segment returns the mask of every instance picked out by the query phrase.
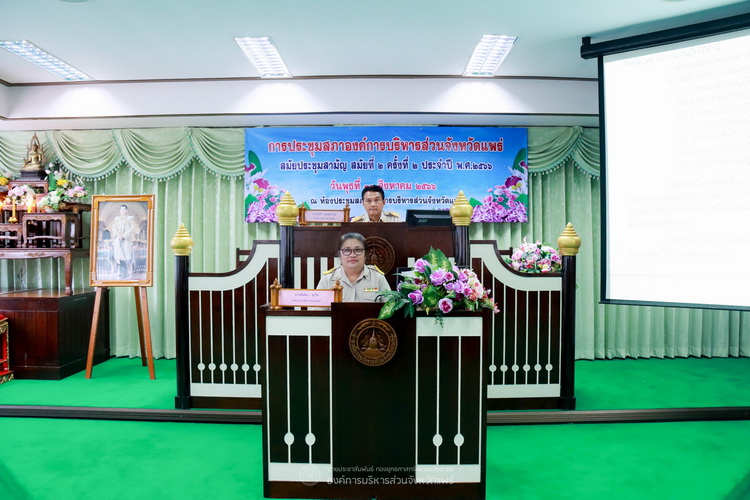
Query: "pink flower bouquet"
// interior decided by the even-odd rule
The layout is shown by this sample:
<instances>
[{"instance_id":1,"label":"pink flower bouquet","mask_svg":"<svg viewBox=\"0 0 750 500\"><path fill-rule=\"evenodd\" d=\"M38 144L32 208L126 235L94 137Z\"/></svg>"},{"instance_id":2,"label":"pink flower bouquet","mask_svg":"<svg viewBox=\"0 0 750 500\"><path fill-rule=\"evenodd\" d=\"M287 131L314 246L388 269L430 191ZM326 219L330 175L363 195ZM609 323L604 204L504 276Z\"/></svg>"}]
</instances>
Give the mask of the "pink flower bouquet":
<instances>
[{"instance_id":1,"label":"pink flower bouquet","mask_svg":"<svg viewBox=\"0 0 750 500\"><path fill-rule=\"evenodd\" d=\"M436 322L442 325L442 317L456 310L474 311L480 308L488 308L498 313L498 309L490 295L490 291L484 288L476 274L470 269L460 269L452 264L442 251L431 248L428 254L416 261L411 271L399 274L402 278L396 290L383 293L386 300L379 314L379 319L390 318L398 309L404 309L404 316L413 317L417 309L424 310L427 314L434 313Z\"/></svg>"}]
</instances>

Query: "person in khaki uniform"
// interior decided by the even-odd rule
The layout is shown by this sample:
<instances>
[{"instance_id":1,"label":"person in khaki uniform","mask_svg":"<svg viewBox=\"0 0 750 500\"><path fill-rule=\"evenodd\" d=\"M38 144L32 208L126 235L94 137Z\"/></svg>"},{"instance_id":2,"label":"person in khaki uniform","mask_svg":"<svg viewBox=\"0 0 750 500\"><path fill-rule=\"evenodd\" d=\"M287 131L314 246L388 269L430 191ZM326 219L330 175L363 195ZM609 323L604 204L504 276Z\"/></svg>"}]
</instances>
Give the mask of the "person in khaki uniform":
<instances>
[{"instance_id":1,"label":"person in khaki uniform","mask_svg":"<svg viewBox=\"0 0 750 500\"><path fill-rule=\"evenodd\" d=\"M375 266L365 264L366 245L364 236L354 232L344 234L340 239L338 252L341 260L341 265L325 272L317 285L316 289L332 289L337 279L343 287L342 302L374 302L383 300L379 295L391 289L383 273Z\"/></svg>"},{"instance_id":2,"label":"person in khaki uniform","mask_svg":"<svg viewBox=\"0 0 750 500\"><path fill-rule=\"evenodd\" d=\"M362 204L365 210L365 214L352 218L350 222L401 222L399 215L395 212L383 211L385 200L384 190L379 185L365 186L362 192Z\"/></svg>"}]
</instances>

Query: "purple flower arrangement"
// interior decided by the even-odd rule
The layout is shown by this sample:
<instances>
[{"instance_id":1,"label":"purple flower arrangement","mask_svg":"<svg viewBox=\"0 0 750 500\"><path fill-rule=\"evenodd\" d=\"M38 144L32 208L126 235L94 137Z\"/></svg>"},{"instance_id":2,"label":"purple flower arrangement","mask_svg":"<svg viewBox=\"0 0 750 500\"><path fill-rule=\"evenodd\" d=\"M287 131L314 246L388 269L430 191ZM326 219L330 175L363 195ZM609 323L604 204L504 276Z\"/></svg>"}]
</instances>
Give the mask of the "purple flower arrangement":
<instances>
[{"instance_id":1,"label":"purple flower arrangement","mask_svg":"<svg viewBox=\"0 0 750 500\"><path fill-rule=\"evenodd\" d=\"M505 262L511 266L516 271L527 273L539 273L544 274L561 272L562 260L560 255L556 249L539 241L532 243L527 242L525 237L523 241L513 252L511 256L504 258Z\"/></svg>"},{"instance_id":2,"label":"purple flower arrangement","mask_svg":"<svg viewBox=\"0 0 750 500\"><path fill-rule=\"evenodd\" d=\"M404 316L413 317L417 309L424 310L427 314L434 313L436 322L442 325L444 316L454 310L476 311L480 308L489 308L495 312L499 311L490 295L490 291L484 288L476 274L470 269L460 269L452 264L442 251L431 248L428 254L416 261L411 271L399 274L402 278L396 290L383 293L386 300L379 314L379 319L390 318L398 309L404 309Z\"/></svg>"},{"instance_id":3,"label":"purple flower arrangement","mask_svg":"<svg viewBox=\"0 0 750 500\"><path fill-rule=\"evenodd\" d=\"M522 159L510 170L510 174L503 183L487 189L487 194L480 202L475 200L475 205L472 222L527 222L528 188L528 173L526 160Z\"/></svg>"},{"instance_id":4,"label":"purple flower arrangement","mask_svg":"<svg viewBox=\"0 0 750 500\"><path fill-rule=\"evenodd\" d=\"M267 180L263 178L264 172L260 171L252 176L246 184L246 192L248 192L246 199L247 206L245 218L245 222L277 222L277 217L275 211L276 207L280 201L283 194L283 190L270 184Z\"/></svg>"},{"instance_id":5,"label":"purple flower arrangement","mask_svg":"<svg viewBox=\"0 0 750 500\"><path fill-rule=\"evenodd\" d=\"M488 189L488 195L482 199L482 204L475 207L472 219L473 222L527 222L527 211L526 206L519 197L519 192L506 185L499 185L492 188ZM517 177L508 177L510 181Z\"/></svg>"}]
</instances>

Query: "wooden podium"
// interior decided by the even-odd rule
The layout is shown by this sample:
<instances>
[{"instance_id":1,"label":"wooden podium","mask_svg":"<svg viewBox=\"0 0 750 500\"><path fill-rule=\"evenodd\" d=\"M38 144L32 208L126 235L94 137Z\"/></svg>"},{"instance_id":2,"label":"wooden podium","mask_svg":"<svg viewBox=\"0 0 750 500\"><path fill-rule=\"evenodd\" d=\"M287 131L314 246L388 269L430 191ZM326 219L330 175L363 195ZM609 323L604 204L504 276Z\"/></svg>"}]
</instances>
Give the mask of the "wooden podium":
<instances>
[{"instance_id":1,"label":"wooden podium","mask_svg":"<svg viewBox=\"0 0 750 500\"><path fill-rule=\"evenodd\" d=\"M398 315L381 323L376 320L381 304L348 303L332 305L331 311L261 311L261 349L265 367L263 371L263 411L264 495L273 498L388 498L485 499L486 475L486 352L489 333L489 310L478 313L451 313L442 329L431 317L403 318ZM376 367L370 358L359 359L353 354L359 344L356 339L386 336L391 328L397 344L390 360ZM388 354L394 343L380 337L379 350Z\"/></svg>"}]
</instances>

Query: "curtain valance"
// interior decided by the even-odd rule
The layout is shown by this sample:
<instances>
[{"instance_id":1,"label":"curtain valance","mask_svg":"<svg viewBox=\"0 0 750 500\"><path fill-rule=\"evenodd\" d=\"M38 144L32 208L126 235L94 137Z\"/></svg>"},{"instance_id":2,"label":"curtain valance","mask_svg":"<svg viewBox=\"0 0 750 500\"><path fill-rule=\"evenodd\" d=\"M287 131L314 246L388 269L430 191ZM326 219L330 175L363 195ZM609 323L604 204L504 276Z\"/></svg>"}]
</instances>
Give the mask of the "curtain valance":
<instances>
[{"instance_id":1,"label":"curtain valance","mask_svg":"<svg viewBox=\"0 0 750 500\"><path fill-rule=\"evenodd\" d=\"M533 174L539 174L548 173L561 167L567 159L571 159L576 167L591 176L598 178L600 170L599 128L565 127L536 127L529 129L529 146L528 150L529 172Z\"/></svg>"},{"instance_id":2,"label":"curtain valance","mask_svg":"<svg viewBox=\"0 0 750 500\"><path fill-rule=\"evenodd\" d=\"M174 128L46 131L37 133L49 161L56 161L73 173L87 179L101 179L111 174L121 165L127 165L137 174L148 179L163 180L179 175L195 158L211 173L226 178L243 176L244 168L244 128ZM534 174L542 174L556 170L568 159L572 159L576 166L591 176L599 177L599 144L598 129L585 129L581 127L530 127L529 132L529 171ZM7 175L19 173L33 132L0 132L0 173Z\"/></svg>"},{"instance_id":3,"label":"curtain valance","mask_svg":"<svg viewBox=\"0 0 750 500\"><path fill-rule=\"evenodd\" d=\"M240 128L217 129L189 128L176 128L50 131L37 133L49 162L56 161L73 173L88 179L104 178L112 173L121 165L127 165L137 174L152 180L165 180L178 174L196 158L207 170L221 177L240 177L244 170L244 130ZM0 137L0 174L17 174L20 170L33 132L1 132Z\"/></svg>"}]
</instances>

